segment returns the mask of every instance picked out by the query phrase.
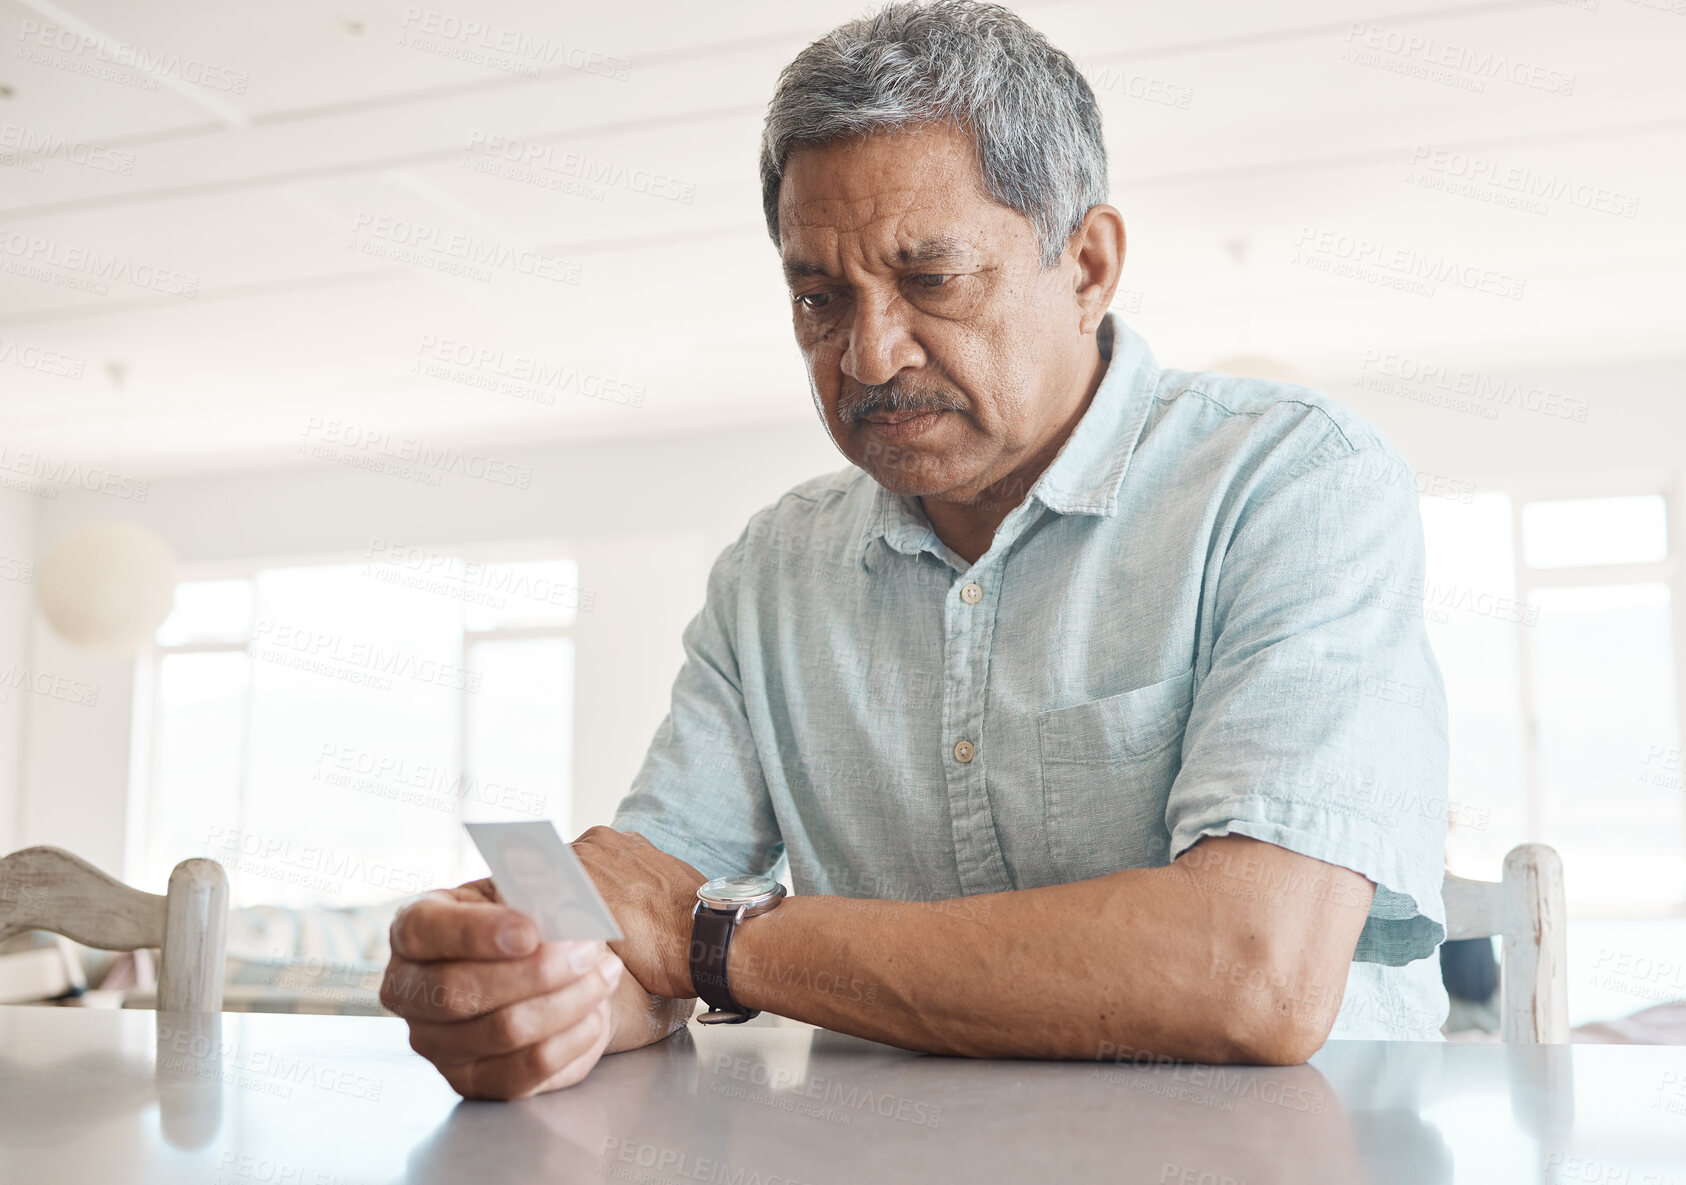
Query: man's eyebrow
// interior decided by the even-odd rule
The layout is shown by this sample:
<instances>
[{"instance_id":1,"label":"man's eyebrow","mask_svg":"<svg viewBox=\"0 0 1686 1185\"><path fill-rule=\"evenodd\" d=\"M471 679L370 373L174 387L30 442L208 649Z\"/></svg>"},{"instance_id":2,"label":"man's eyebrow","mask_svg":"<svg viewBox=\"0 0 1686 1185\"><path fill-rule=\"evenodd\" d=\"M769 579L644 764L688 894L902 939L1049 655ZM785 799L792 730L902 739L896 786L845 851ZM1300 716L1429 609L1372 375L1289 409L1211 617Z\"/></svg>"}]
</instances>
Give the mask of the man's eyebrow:
<instances>
[{"instance_id":1,"label":"man's eyebrow","mask_svg":"<svg viewBox=\"0 0 1686 1185\"><path fill-rule=\"evenodd\" d=\"M957 238L943 236L918 242L910 247L902 247L896 252L894 263L899 267L921 266L939 262L957 261L975 256L975 250L969 243ZM788 282L815 277L826 277L831 274L823 265L799 258L784 261L783 272Z\"/></svg>"},{"instance_id":2,"label":"man's eyebrow","mask_svg":"<svg viewBox=\"0 0 1686 1185\"><path fill-rule=\"evenodd\" d=\"M907 266L955 260L972 256L975 252L969 243L957 238L943 236L919 242L910 248L901 248L897 253L897 263L901 266Z\"/></svg>"},{"instance_id":3,"label":"man's eyebrow","mask_svg":"<svg viewBox=\"0 0 1686 1185\"><path fill-rule=\"evenodd\" d=\"M783 271L788 283L801 279L816 277L824 277L829 275L827 269L819 264L804 260L794 259L783 262Z\"/></svg>"}]
</instances>

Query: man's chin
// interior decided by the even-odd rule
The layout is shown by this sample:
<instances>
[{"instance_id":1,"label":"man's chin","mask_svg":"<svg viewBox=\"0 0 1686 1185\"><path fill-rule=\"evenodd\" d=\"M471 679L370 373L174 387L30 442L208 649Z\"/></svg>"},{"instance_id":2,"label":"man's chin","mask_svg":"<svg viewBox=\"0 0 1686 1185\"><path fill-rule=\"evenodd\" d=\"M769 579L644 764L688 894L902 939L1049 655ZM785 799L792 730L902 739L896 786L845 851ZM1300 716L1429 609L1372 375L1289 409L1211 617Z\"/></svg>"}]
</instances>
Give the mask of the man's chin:
<instances>
[{"instance_id":1,"label":"man's chin","mask_svg":"<svg viewBox=\"0 0 1686 1185\"><path fill-rule=\"evenodd\" d=\"M983 476L955 465L946 458L924 458L926 464L919 466L880 466L875 468L856 460L856 465L892 494L982 509L1014 506L1022 499L1022 493L1007 504L1002 493L995 491Z\"/></svg>"},{"instance_id":2,"label":"man's chin","mask_svg":"<svg viewBox=\"0 0 1686 1185\"><path fill-rule=\"evenodd\" d=\"M916 425L910 434L904 425L882 426L863 421L849 427L851 460L891 492L905 496L928 496L937 494L953 485L953 446L944 440L952 413L937 413L931 423Z\"/></svg>"},{"instance_id":3,"label":"man's chin","mask_svg":"<svg viewBox=\"0 0 1686 1185\"><path fill-rule=\"evenodd\" d=\"M945 483L930 480L922 480L903 471L894 470L886 471L877 471L866 469L867 474L889 492L900 496L920 498L936 496L942 492Z\"/></svg>"},{"instance_id":4,"label":"man's chin","mask_svg":"<svg viewBox=\"0 0 1686 1185\"><path fill-rule=\"evenodd\" d=\"M854 462L876 482L891 493L905 497L934 498L952 501L965 499L952 496L966 485L963 477L956 474L950 457L904 453L890 460L861 457Z\"/></svg>"}]
</instances>

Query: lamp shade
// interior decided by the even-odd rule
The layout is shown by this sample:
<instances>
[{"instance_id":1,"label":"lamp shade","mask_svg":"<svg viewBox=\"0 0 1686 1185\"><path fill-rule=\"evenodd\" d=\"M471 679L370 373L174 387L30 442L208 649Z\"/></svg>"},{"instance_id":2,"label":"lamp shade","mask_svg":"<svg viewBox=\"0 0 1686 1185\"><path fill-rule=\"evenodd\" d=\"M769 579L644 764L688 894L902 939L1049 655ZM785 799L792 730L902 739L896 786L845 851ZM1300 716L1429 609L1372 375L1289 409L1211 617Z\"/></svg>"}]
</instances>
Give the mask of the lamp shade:
<instances>
[{"instance_id":1,"label":"lamp shade","mask_svg":"<svg viewBox=\"0 0 1686 1185\"><path fill-rule=\"evenodd\" d=\"M106 653L130 653L152 636L172 610L176 581L176 560L166 544L151 531L135 523L114 520L84 525L59 540L40 562L37 573L37 601L55 631L75 646Z\"/></svg>"}]
</instances>

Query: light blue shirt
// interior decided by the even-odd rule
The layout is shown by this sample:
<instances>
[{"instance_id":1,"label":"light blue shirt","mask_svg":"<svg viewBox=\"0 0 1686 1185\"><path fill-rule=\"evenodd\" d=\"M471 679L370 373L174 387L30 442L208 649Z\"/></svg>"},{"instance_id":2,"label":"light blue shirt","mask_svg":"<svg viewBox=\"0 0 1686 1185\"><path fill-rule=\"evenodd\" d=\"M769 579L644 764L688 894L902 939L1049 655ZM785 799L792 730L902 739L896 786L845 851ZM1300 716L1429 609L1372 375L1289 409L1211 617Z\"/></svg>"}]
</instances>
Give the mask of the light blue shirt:
<instances>
[{"instance_id":1,"label":"light blue shirt","mask_svg":"<svg viewBox=\"0 0 1686 1185\"><path fill-rule=\"evenodd\" d=\"M1092 401L1063 448L972 565L939 541L916 500L893 495L856 468L808 481L758 513L711 569L704 608L687 628L671 707L612 825L639 832L708 876L769 871L785 855L795 892L928 901L1056 884L1169 863L1203 836L1245 835L1358 872L1378 885L1331 1036L1437 1039L1448 1008L1434 952L1442 938L1447 752L1444 688L1427 640L1421 608L1424 560L1416 478L1394 448L1361 415L1313 390L1293 384L1158 367L1144 339L1110 313L1099 336L1108 365ZM1216 970L1213 999L1245 999L1245 977ZM1281 893L1233 868L1237 892Z\"/></svg>"}]
</instances>

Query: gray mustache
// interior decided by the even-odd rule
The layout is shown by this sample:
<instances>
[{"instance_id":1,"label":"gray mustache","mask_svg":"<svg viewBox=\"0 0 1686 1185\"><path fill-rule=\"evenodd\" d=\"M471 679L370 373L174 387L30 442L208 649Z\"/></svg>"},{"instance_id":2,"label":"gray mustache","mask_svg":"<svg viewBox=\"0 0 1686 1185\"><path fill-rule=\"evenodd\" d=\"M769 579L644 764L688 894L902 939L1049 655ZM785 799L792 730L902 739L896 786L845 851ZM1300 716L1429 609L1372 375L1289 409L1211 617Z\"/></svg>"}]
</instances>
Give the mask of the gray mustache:
<instances>
[{"instance_id":1,"label":"gray mustache","mask_svg":"<svg viewBox=\"0 0 1686 1185\"><path fill-rule=\"evenodd\" d=\"M860 393L851 399L839 401L838 418L846 423L857 422L873 415L965 410L966 404L957 396L944 393L918 393L899 388L893 382L860 388Z\"/></svg>"}]
</instances>

